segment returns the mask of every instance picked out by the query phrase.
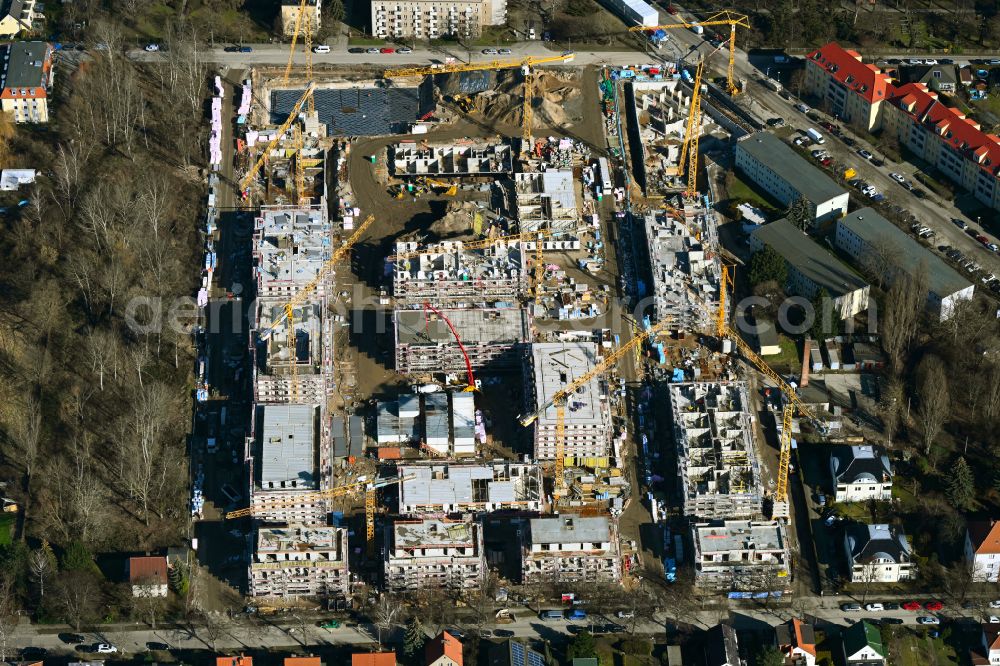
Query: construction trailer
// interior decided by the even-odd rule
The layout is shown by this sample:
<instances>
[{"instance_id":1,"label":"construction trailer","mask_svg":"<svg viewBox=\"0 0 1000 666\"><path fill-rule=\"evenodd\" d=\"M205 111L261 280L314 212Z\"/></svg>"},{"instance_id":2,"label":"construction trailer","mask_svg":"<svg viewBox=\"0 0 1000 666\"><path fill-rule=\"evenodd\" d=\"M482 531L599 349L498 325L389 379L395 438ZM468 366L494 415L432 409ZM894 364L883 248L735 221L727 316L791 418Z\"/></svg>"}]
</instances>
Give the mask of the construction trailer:
<instances>
[{"instance_id":1,"label":"construction trailer","mask_svg":"<svg viewBox=\"0 0 1000 666\"><path fill-rule=\"evenodd\" d=\"M685 515L706 520L730 518L759 518L762 514L763 486L746 382L697 382L669 384L669 391L678 461L677 470Z\"/></svg>"},{"instance_id":2,"label":"construction trailer","mask_svg":"<svg viewBox=\"0 0 1000 666\"><path fill-rule=\"evenodd\" d=\"M346 598L349 593L350 575L348 565L348 532L346 528L315 526L290 525L281 527L258 527L256 548L249 567L250 595L256 597L322 596L329 598Z\"/></svg>"},{"instance_id":3,"label":"construction trailer","mask_svg":"<svg viewBox=\"0 0 1000 666\"><path fill-rule=\"evenodd\" d=\"M385 529L385 586L387 590L402 592L423 589L446 589L454 591L479 589L485 579L486 571L482 526L468 515L459 520L429 518L418 520L397 519L388 522Z\"/></svg>"},{"instance_id":4,"label":"construction trailer","mask_svg":"<svg viewBox=\"0 0 1000 666\"><path fill-rule=\"evenodd\" d=\"M606 516L582 516L566 514L552 517L531 519L522 537L522 583L527 584L554 582L604 582L615 583L620 582L622 574L619 539L616 522Z\"/></svg>"}]
</instances>

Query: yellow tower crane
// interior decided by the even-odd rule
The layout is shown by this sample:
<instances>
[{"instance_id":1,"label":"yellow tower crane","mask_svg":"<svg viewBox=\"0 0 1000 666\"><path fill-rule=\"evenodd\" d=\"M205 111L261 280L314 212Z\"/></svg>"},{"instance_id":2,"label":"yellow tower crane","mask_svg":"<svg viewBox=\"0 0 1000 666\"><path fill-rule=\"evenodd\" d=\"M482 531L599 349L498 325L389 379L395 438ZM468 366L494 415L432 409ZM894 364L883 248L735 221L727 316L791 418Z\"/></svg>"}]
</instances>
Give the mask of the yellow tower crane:
<instances>
[{"instance_id":1,"label":"yellow tower crane","mask_svg":"<svg viewBox=\"0 0 1000 666\"><path fill-rule=\"evenodd\" d=\"M626 343L607 355L604 360L576 379L568 383L555 393L534 412L527 413L519 417L520 424L526 427L532 424L554 406L556 410L556 423L555 482L554 495L558 498L565 494L565 481L564 477L565 461L565 406L568 400L578 389L594 379L602 376L614 367L620 359L646 340L656 335L671 323L672 318L666 318L643 331L636 334Z\"/></svg>"},{"instance_id":2,"label":"yellow tower crane","mask_svg":"<svg viewBox=\"0 0 1000 666\"><path fill-rule=\"evenodd\" d=\"M361 236L374 221L374 215L369 215L346 241L338 247L320 269L312 280L300 289L283 307L282 315L275 319L271 323L261 334L261 339L266 340L286 319L291 317L291 313L294 308L304 303L307 298L345 256Z\"/></svg>"},{"instance_id":3,"label":"yellow tower crane","mask_svg":"<svg viewBox=\"0 0 1000 666\"><path fill-rule=\"evenodd\" d=\"M645 26L634 26L628 30L632 32L654 32L661 29L692 28L697 26L708 27L727 25L731 28L728 43L727 89L732 96L738 94L740 90L735 81L735 60L736 28L741 27L749 30L751 27L748 16L724 10L710 16L703 21L674 23L649 27Z\"/></svg>"},{"instance_id":4,"label":"yellow tower crane","mask_svg":"<svg viewBox=\"0 0 1000 666\"><path fill-rule=\"evenodd\" d=\"M695 75L692 94L686 127L686 131L678 164L681 169L687 161L687 186L685 192L685 198L692 199L697 196L697 172L698 156L701 127L701 90L704 60L698 62Z\"/></svg>"},{"instance_id":5,"label":"yellow tower crane","mask_svg":"<svg viewBox=\"0 0 1000 666\"><path fill-rule=\"evenodd\" d=\"M297 118L307 100L311 100L316 85L311 81L306 90L293 107L288 116L276 132L274 137L266 146L257 160L240 182L239 187L240 191L245 191L253 181L263 165L267 160L269 154L279 143L283 135Z\"/></svg>"}]
</instances>

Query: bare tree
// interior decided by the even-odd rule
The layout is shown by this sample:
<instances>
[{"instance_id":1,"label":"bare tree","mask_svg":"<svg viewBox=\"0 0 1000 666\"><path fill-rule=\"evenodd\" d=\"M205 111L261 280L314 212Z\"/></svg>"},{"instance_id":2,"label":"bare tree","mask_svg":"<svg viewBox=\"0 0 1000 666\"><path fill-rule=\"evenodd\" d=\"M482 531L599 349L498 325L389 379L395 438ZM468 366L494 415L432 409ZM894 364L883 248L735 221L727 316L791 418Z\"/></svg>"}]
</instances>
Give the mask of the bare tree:
<instances>
[{"instance_id":1,"label":"bare tree","mask_svg":"<svg viewBox=\"0 0 1000 666\"><path fill-rule=\"evenodd\" d=\"M25 397L21 413L21 418L16 434L18 458L24 469L26 480L26 485L28 485L37 465L42 435L42 421L41 404L36 397L29 393Z\"/></svg>"},{"instance_id":2,"label":"bare tree","mask_svg":"<svg viewBox=\"0 0 1000 666\"><path fill-rule=\"evenodd\" d=\"M163 610L165 601L164 598L156 595L156 590L160 582L154 578L150 578L152 579L133 582L133 586L137 586L139 592L138 596L133 593L133 606L136 614L147 622L152 629L156 629L157 618Z\"/></svg>"},{"instance_id":3,"label":"bare tree","mask_svg":"<svg viewBox=\"0 0 1000 666\"><path fill-rule=\"evenodd\" d=\"M947 374L943 364L937 356L926 356L917 369L919 406L917 412L918 421L923 429L922 438L925 454L929 453L933 443L939 434L948 416L950 405Z\"/></svg>"},{"instance_id":4,"label":"bare tree","mask_svg":"<svg viewBox=\"0 0 1000 666\"><path fill-rule=\"evenodd\" d=\"M30 575L33 582L38 586L39 596L44 598L46 587L46 583L56 570L56 560L48 541L43 541L40 547L32 552L29 556L28 562Z\"/></svg>"},{"instance_id":5,"label":"bare tree","mask_svg":"<svg viewBox=\"0 0 1000 666\"><path fill-rule=\"evenodd\" d=\"M382 643L383 631L389 631L395 624L402 605L391 595L387 594L383 594L379 599L376 606L374 616L377 632L379 646L381 647Z\"/></svg>"},{"instance_id":6,"label":"bare tree","mask_svg":"<svg viewBox=\"0 0 1000 666\"><path fill-rule=\"evenodd\" d=\"M879 410L883 427L883 435L887 445L891 446L899 427L903 412L903 406L905 395L901 381L895 378L890 378L885 382L880 401Z\"/></svg>"},{"instance_id":7,"label":"bare tree","mask_svg":"<svg viewBox=\"0 0 1000 666\"><path fill-rule=\"evenodd\" d=\"M919 318L925 306L927 294L927 275L925 267L921 266L912 272L900 269L895 270L891 286L886 296L879 321L882 344L889 357L891 368L898 374L903 364L903 358L916 331Z\"/></svg>"},{"instance_id":8,"label":"bare tree","mask_svg":"<svg viewBox=\"0 0 1000 666\"><path fill-rule=\"evenodd\" d=\"M74 627L76 631L80 631L82 624L89 621L94 615L99 594L99 589L96 581L92 573L84 571L63 572L57 579L54 590L58 605L68 622Z\"/></svg>"},{"instance_id":9,"label":"bare tree","mask_svg":"<svg viewBox=\"0 0 1000 666\"><path fill-rule=\"evenodd\" d=\"M6 662L8 657L8 645L17 626L17 619L18 607L17 594L12 581L10 572L3 572L0 576L0 661Z\"/></svg>"},{"instance_id":10,"label":"bare tree","mask_svg":"<svg viewBox=\"0 0 1000 666\"><path fill-rule=\"evenodd\" d=\"M168 428L175 413L174 397L164 385L154 382L135 392L131 412L119 421L119 431L122 436L116 447L118 454L118 477L129 496L139 504L144 522L148 525L151 505L157 494L163 491L169 475L168 468L174 464L165 443Z\"/></svg>"}]
</instances>

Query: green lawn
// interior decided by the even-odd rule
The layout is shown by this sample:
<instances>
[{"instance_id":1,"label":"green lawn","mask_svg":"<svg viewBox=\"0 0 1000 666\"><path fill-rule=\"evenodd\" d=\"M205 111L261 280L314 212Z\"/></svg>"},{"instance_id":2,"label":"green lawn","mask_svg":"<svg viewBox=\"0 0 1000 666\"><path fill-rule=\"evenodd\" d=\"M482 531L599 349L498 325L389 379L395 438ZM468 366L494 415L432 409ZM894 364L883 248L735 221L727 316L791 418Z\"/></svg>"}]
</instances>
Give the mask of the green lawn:
<instances>
[{"instance_id":1,"label":"green lawn","mask_svg":"<svg viewBox=\"0 0 1000 666\"><path fill-rule=\"evenodd\" d=\"M10 544L12 541L12 533L14 525L16 521L16 514L10 513L0 514L0 546Z\"/></svg>"},{"instance_id":2,"label":"green lawn","mask_svg":"<svg viewBox=\"0 0 1000 666\"><path fill-rule=\"evenodd\" d=\"M907 632L895 638L890 644L890 663L900 666L940 666L961 663L953 648L945 643L941 638L927 638Z\"/></svg>"},{"instance_id":3,"label":"green lawn","mask_svg":"<svg viewBox=\"0 0 1000 666\"><path fill-rule=\"evenodd\" d=\"M771 368L780 373L796 372L801 366L801 362L795 341L780 333L778 335L779 347L782 349L780 354L763 357L766 362Z\"/></svg>"},{"instance_id":4,"label":"green lawn","mask_svg":"<svg viewBox=\"0 0 1000 666\"><path fill-rule=\"evenodd\" d=\"M734 174L728 190L729 197L741 201L746 201L757 207L761 208L768 211L775 211L774 206L760 194L749 184Z\"/></svg>"}]
</instances>

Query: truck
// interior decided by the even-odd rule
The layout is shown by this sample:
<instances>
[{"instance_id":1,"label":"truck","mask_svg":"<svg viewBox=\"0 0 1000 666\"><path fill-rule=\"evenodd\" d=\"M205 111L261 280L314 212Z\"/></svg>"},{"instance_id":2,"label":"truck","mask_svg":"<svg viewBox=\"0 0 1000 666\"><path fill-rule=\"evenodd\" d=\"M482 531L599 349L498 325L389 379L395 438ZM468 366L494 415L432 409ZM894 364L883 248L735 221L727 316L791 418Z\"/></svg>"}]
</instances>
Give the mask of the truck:
<instances>
[{"instance_id":1,"label":"truck","mask_svg":"<svg viewBox=\"0 0 1000 666\"><path fill-rule=\"evenodd\" d=\"M694 33L698 35L704 35L704 28L697 23L690 24L690 30Z\"/></svg>"},{"instance_id":2,"label":"truck","mask_svg":"<svg viewBox=\"0 0 1000 666\"><path fill-rule=\"evenodd\" d=\"M808 128L806 131L807 136L817 144L822 144L826 142L823 135L813 128Z\"/></svg>"},{"instance_id":3,"label":"truck","mask_svg":"<svg viewBox=\"0 0 1000 666\"><path fill-rule=\"evenodd\" d=\"M769 77L763 78L762 84L766 87L776 92L780 92L782 89L781 83L774 79Z\"/></svg>"}]
</instances>

